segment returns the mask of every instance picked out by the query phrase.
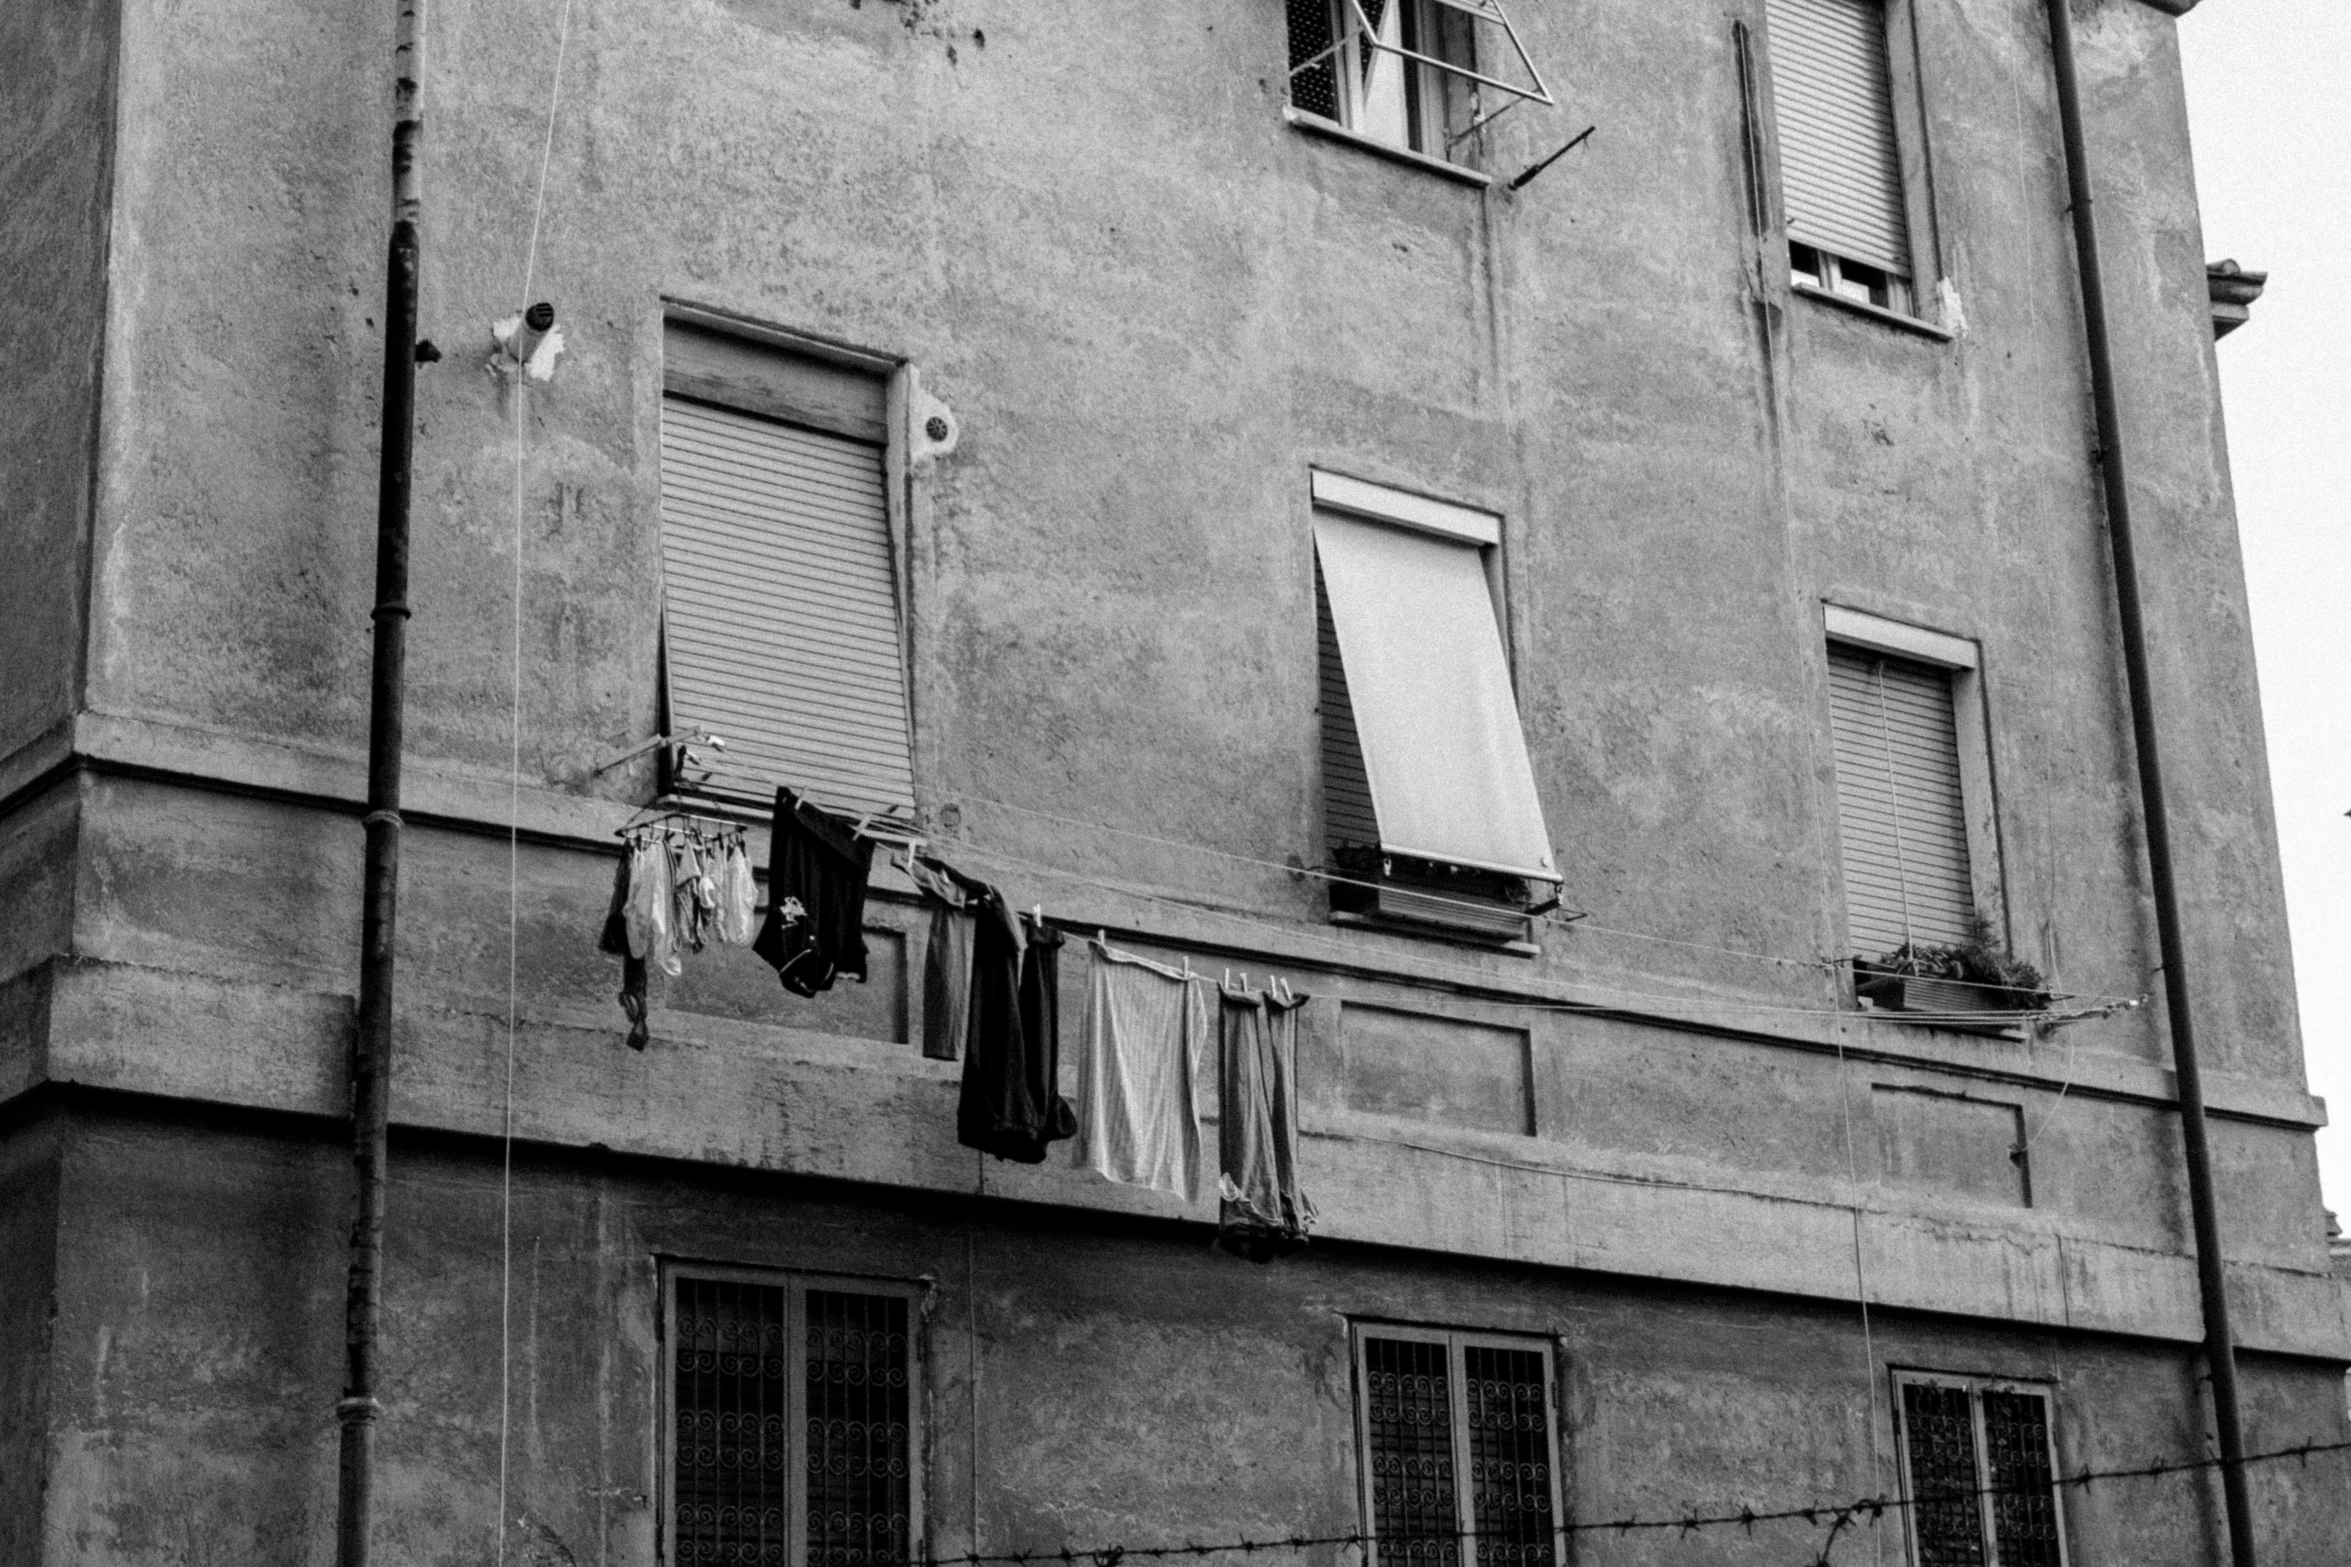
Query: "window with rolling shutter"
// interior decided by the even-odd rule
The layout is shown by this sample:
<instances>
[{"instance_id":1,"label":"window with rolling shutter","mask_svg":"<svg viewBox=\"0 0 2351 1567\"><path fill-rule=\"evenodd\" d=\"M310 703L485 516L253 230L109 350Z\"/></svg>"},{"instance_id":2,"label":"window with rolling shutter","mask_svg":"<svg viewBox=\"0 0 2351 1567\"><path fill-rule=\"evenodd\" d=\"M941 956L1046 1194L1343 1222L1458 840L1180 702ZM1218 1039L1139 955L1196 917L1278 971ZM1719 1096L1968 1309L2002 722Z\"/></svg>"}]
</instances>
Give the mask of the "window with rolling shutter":
<instances>
[{"instance_id":1,"label":"window with rolling shutter","mask_svg":"<svg viewBox=\"0 0 2351 1567\"><path fill-rule=\"evenodd\" d=\"M1768 48L1784 211L1797 280L1890 308L1907 309L1913 258L1889 61L1886 0L1767 0Z\"/></svg>"},{"instance_id":2,"label":"window with rolling shutter","mask_svg":"<svg viewBox=\"0 0 2351 1567\"><path fill-rule=\"evenodd\" d=\"M1326 849L1343 875L1331 887L1333 917L1407 921L1483 941L1522 942L1530 935L1530 885L1559 883L1513 690L1498 601L1499 516L1316 470L1313 476L1320 738Z\"/></svg>"},{"instance_id":3,"label":"window with rolling shutter","mask_svg":"<svg viewBox=\"0 0 2351 1567\"><path fill-rule=\"evenodd\" d=\"M886 502L881 379L673 325L666 336L661 433L661 497L667 733L713 733L726 740L723 771L700 790L766 805L782 783L844 810L907 813L913 802L898 576Z\"/></svg>"},{"instance_id":4,"label":"window with rolling shutter","mask_svg":"<svg viewBox=\"0 0 2351 1567\"><path fill-rule=\"evenodd\" d=\"M912 1293L781 1275L680 1269L668 1277L666 1410L670 1434L663 1558L675 1567L723 1563L731 1567L845 1567L910 1560L917 1547L918 1487Z\"/></svg>"},{"instance_id":5,"label":"window with rolling shutter","mask_svg":"<svg viewBox=\"0 0 2351 1567\"><path fill-rule=\"evenodd\" d=\"M1367 1325L1357 1333L1359 1440L1365 1526L1379 1567L1554 1567L1559 1559L1561 1503L1557 1472L1551 1351L1541 1340Z\"/></svg>"},{"instance_id":6,"label":"window with rolling shutter","mask_svg":"<svg viewBox=\"0 0 2351 1567\"><path fill-rule=\"evenodd\" d=\"M2062 1522L2056 1487L2050 1396L2046 1389L1991 1379L1896 1373L1896 1411L1913 1567L2066 1567Z\"/></svg>"},{"instance_id":7,"label":"window with rolling shutter","mask_svg":"<svg viewBox=\"0 0 2351 1567\"><path fill-rule=\"evenodd\" d=\"M1913 941L1927 945L1959 944L1973 937L1977 913L1950 671L1833 641L1828 649L1833 743L1850 949L1875 958Z\"/></svg>"}]
</instances>

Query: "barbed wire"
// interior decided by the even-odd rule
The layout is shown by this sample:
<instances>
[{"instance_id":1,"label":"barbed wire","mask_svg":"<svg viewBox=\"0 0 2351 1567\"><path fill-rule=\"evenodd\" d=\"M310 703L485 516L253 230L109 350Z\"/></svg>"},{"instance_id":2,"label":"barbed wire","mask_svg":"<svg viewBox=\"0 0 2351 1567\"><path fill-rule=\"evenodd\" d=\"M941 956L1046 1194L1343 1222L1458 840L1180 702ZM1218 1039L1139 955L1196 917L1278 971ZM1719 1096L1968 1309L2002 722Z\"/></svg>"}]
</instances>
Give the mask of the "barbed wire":
<instances>
[{"instance_id":1,"label":"barbed wire","mask_svg":"<svg viewBox=\"0 0 2351 1567\"><path fill-rule=\"evenodd\" d=\"M2086 1489L2099 1482L2172 1477L2222 1468L2226 1460L2212 1456L2175 1462L2162 1458L2140 1466L2053 1474L2041 1481L1922 1492L1911 1497L1863 1496L1839 1502L1777 1508L1701 1511L1695 1507L1680 1515L1534 1524L1493 1530L1391 1531L1381 1534L1364 1531L1157 1545L1041 1548L1030 1550L868 1558L866 1567L1038 1567L1055 1562L1067 1567L1112 1567L1131 1561L1161 1561L1333 1547L1357 1548L1486 1540L1519 1545L1521 1567L1539 1561L1542 1545L1561 1536L1674 1532L1683 1536L1731 1526L1750 1534L1760 1525L1796 1522L1829 1530L1815 1561L1823 1562L1838 1536L1862 1521L1877 1522L1890 1512L2009 1496L2041 1497L2061 1488ZM2351 1441L2311 1442L2246 1455L2238 1462L2248 1466L2351 1452Z\"/></svg>"}]
</instances>

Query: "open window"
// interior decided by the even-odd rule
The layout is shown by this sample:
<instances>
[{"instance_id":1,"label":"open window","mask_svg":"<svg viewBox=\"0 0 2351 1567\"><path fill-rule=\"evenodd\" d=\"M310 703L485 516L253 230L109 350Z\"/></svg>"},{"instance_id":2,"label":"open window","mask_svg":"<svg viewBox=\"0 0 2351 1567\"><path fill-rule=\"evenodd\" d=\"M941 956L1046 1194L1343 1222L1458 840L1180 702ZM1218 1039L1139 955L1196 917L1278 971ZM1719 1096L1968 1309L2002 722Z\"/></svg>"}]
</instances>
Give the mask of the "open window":
<instances>
[{"instance_id":1,"label":"open window","mask_svg":"<svg viewBox=\"0 0 2351 1567\"><path fill-rule=\"evenodd\" d=\"M1559 879L1523 736L1503 638L1499 517L1317 470L1313 477L1326 845L1342 880L1333 885L1334 917L1375 918L1499 942L1522 942Z\"/></svg>"},{"instance_id":2,"label":"open window","mask_svg":"<svg viewBox=\"0 0 2351 1567\"><path fill-rule=\"evenodd\" d=\"M899 581L887 500L888 365L808 354L674 319L665 325L660 483L663 577L664 733L673 737L716 735L724 749L697 753L716 770L667 779L668 787L767 807L784 783L836 809L910 815L913 803Z\"/></svg>"},{"instance_id":3,"label":"open window","mask_svg":"<svg viewBox=\"0 0 2351 1567\"><path fill-rule=\"evenodd\" d=\"M1521 102L1553 102L1498 0L1286 0L1290 101L1294 113L1375 142L1448 162L1459 162L1470 138L1498 115Z\"/></svg>"},{"instance_id":4,"label":"open window","mask_svg":"<svg viewBox=\"0 0 2351 1567\"><path fill-rule=\"evenodd\" d=\"M2067 1567L2062 1515L2054 1478L2057 1471L2050 1393L2044 1386L1986 1378L1897 1371L1894 1380L1911 1563L1916 1567L1958 1562L1983 1567Z\"/></svg>"}]
</instances>

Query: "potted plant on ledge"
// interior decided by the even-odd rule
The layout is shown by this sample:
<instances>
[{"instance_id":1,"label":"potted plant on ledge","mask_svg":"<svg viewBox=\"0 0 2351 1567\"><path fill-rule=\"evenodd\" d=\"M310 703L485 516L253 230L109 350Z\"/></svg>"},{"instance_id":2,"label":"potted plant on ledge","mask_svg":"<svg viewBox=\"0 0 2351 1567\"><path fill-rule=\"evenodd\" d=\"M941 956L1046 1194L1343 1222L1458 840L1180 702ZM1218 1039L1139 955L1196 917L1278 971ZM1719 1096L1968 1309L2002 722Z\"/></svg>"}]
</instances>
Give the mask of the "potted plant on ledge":
<instances>
[{"instance_id":1,"label":"potted plant on ledge","mask_svg":"<svg viewBox=\"0 0 2351 1567\"><path fill-rule=\"evenodd\" d=\"M2033 964L2014 955L1995 938L1988 923L1978 914L1966 942L1946 945L1924 944L1914 940L1876 958L1855 957L1856 995L1866 1004L1882 1010L1943 1013L1978 1012L2038 1012L2047 1009L2051 999L2043 973Z\"/></svg>"}]
</instances>

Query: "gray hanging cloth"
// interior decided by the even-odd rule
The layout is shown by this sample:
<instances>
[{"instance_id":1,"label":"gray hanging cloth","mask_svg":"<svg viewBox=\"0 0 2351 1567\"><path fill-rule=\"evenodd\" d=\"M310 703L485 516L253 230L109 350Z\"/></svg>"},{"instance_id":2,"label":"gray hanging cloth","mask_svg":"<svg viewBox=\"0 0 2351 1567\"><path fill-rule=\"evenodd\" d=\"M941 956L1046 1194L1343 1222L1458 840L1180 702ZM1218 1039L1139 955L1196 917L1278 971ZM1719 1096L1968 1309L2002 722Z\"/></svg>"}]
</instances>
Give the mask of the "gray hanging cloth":
<instances>
[{"instance_id":1,"label":"gray hanging cloth","mask_svg":"<svg viewBox=\"0 0 2351 1567\"><path fill-rule=\"evenodd\" d=\"M1221 1205L1217 1245L1260 1264L1302 1248L1317 1214L1300 1187L1296 1055L1297 1013L1308 997L1225 986L1219 988Z\"/></svg>"},{"instance_id":2,"label":"gray hanging cloth","mask_svg":"<svg viewBox=\"0 0 2351 1567\"><path fill-rule=\"evenodd\" d=\"M986 884L966 876L931 856L919 855L907 859L908 874L920 890L930 915L923 974L924 1018L922 1049L927 1058L949 1061L961 1060L969 1023L976 904L990 891Z\"/></svg>"}]
</instances>

